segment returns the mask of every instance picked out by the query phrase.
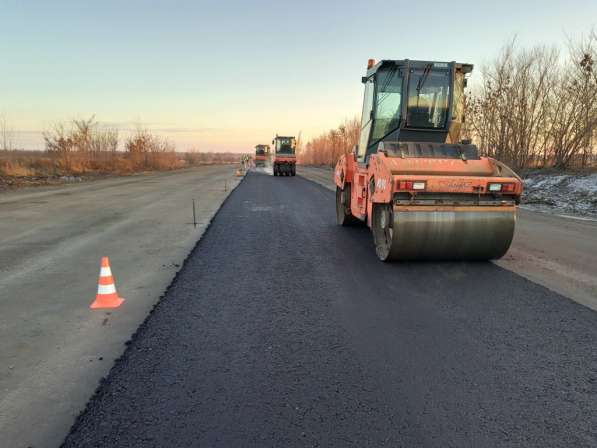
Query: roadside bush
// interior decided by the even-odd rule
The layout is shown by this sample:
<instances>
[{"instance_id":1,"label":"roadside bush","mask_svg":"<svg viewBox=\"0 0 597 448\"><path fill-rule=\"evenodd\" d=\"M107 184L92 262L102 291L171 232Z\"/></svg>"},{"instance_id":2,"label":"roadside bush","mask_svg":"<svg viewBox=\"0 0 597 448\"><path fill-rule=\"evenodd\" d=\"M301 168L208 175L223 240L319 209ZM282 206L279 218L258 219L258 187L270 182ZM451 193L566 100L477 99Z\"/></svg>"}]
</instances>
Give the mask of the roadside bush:
<instances>
[{"instance_id":1,"label":"roadside bush","mask_svg":"<svg viewBox=\"0 0 597 448\"><path fill-rule=\"evenodd\" d=\"M125 142L125 148L128 154L127 155L133 166L136 169L168 170L178 168L182 165L179 160L176 154L174 145L166 139L153 135L148 130L139 130Z\"/></svg>"},{"instance_id":2,"label":"roadside bush","mask_svg":"<svg viewBox=\"0 0 597 448\"><path fill-rule=\"evenodd\" d=\"M358 142L360 131L360 123L357 117L352 119L347 120L337 128L322 134L309 141L303 148L299 146L297 151L298 155L298 163L309 165L325 165L334 166L340 156L351 152L353 148Z\"/></svg>"},{"instance_id":3,"label":"roadside bush","mask_svg":"<svg viewBox=\"0 0 597 448\"><path fill-rule=\"evenodd\" d=\"M57 174L83 174L89 171L111 171L115 158L118 158L117 150L118 144L118 131L114 129L101 129L93 117L86 120L73 120L70 124L58 123L50 130L43 133L47 152L54 161L55 170Z\"/></svg>"}]
</instances>

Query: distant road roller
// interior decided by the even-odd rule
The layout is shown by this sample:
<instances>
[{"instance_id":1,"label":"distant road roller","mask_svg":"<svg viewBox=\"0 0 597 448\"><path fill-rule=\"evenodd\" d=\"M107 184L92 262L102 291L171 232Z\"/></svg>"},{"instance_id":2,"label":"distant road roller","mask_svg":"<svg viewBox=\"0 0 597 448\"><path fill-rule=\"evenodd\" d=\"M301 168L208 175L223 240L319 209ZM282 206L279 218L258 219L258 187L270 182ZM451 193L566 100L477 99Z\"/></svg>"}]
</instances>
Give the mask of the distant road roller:
<instances>
[{"instance_id":1,"label":"distant road roller","mask_svg":"<svg viewBox=\"0 0 597 448\"><path fill-rule=\"evenodd\" d=\"M522 191L522 181L507 165L488 157L481 157L476 146L469 141L460 141L460 133L464 120L464 91L467 75L472 72L473 65L453 62L436 62L405 60L369 60L366 75L361 79L365 86L359 142L351 154L341 156L334 170L337 221L341 226L364 222L371 228L377 255L382 260L484 260L501 258L507 251L513 238L517 209Z\"/></svg>"},{"instance_id":2,"label":"distant road roller","mask_svg":"<svg viewBox=\"0 0 597 448\"><path fill-rule=\"evenodd\" d=\"M255 146L255 167L265 167L268 161L270 153L270 148L268 145L260 144Z\"/></svg>"},{"instance_id":3,"label":"distant road roller","mask_svg":"<svg viewBox=\"0 0 597 448\"><path fill-rule=\"evenodd\" d=\"M273 170L274 176L280 176L285 175L292 176L296 176L296 139L292 136L280 136L276 135L275 139L271 142L274 147Z\"/></svg>"}]
</instances>

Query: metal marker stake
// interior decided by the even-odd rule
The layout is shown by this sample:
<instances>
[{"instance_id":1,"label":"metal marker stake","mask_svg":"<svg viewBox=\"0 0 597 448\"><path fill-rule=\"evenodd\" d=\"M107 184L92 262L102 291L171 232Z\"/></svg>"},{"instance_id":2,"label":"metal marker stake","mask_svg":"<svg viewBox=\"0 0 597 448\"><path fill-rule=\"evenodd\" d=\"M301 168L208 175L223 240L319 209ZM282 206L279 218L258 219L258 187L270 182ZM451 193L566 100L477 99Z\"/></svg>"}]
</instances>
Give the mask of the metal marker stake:
<instances>
[{"instance_id":1,"label":"metal marker stake","mask_svg":"<svg viewBox=\"0 0 597 448\"><path fill-rule=\"evenodd\" d=\"M192 201L193 213L193 222L195 229L197 224L196 219L195 202L194 198Z\"/></svg>"}]
</instances>

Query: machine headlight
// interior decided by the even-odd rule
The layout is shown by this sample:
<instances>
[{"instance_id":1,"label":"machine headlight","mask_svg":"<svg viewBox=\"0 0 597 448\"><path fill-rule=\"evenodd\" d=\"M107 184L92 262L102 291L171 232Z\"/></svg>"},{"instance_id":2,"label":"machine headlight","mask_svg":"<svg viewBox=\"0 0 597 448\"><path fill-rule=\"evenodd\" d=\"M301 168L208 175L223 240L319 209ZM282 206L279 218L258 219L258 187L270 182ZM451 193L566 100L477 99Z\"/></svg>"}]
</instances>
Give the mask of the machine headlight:
<instances>
[{"instance_id":1,"label":"machine headlight","mask_svg":"<svg viewBox=\"0 0 597 448\"><path fill-rule=\"evenodd\" d=\"M515 192L515 188L516 184L514 183L490 183L487 189L491 192L514 193Z\"/></svg>"},{"instance_id":2,"label":"machine headlight","mask_svg":"<svg viewBox=\"0 0 597 448\"><path fill-rule=\"evenodd\" d=\"M406 180L400 180L397 185L399 190L405 190L409 191L416 190L422 191L420 190L425 190L426 186L426 182L424 181Z\"/></svg>"}]
</instances>

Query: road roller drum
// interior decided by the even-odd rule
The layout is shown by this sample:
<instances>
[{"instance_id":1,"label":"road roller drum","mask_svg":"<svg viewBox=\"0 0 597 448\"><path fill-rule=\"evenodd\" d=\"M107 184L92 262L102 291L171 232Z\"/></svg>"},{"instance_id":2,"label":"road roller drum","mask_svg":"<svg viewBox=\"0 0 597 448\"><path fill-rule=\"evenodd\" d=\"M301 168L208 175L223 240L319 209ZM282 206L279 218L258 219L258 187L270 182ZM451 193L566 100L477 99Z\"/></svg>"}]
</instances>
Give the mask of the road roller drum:
<instances>
[{"instance_id":1,"label":"road roller drum","mask_svg":"<svg viewBox=\"0 0 597 448\"><path fill-rule=\"evenodd\" d=\"M392 210L385 206L376 206L373 215L372 228L376 250L379 258L385 261L398 260L483 260L500 258L506 253L511 243L514 233L515 215L512 209L502 210L496 207L489 207L485 209L472 207L447 211L428 210L410 211Z\"/></svg>"}]
</instances>

